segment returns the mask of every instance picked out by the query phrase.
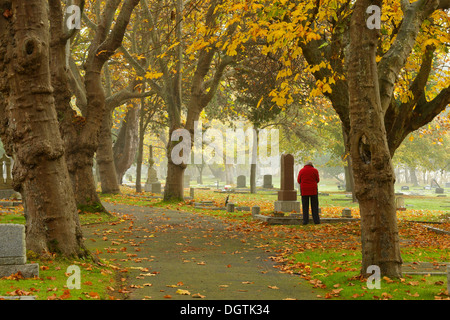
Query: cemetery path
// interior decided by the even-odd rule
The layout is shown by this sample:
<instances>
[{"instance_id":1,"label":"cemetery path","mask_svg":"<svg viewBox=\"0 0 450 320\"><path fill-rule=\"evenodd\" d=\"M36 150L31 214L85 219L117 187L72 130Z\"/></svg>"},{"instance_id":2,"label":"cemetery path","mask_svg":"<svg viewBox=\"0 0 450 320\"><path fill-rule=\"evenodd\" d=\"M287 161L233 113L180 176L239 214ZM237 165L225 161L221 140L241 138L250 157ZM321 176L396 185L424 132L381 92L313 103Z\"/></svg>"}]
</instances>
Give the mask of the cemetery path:
<instances>
[{"instance_id":1,"label":"cemetery path","mask_svg":"<svg viewBox=\"0 0 450 320\"><path fill-rule=\"evenodd\" d=\"M87 246L92 250L98 249L102 252L98 255L104 259L109 259L111 263L127 269L121 276L127 275L127 293L125 298L133 300L148 299L180 299L191 300L197 297L214 300L276 300L287 299L310 300L317 299L317 294L323 293L313 289L298 276L281 273L274 267L275 262L269 257L275 253L266 252L252 236L245 232L231 227L231 223L209 216L158 208L130 206L106 203L105 207L112 212L126 214L127 218L120 223L83 226Z\"/></svg>"}]
</instances>

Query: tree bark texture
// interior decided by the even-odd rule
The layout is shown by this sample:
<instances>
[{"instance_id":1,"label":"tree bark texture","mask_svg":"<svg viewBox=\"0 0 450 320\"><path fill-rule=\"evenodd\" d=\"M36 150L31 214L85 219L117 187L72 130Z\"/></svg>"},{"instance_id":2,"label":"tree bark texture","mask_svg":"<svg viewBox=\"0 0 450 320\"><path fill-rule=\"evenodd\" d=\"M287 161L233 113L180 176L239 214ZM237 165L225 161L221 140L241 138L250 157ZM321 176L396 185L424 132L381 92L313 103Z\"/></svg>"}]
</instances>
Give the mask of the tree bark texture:
<instances>
[{"instance_id":1,"label":"tree bark texture","mask_svg":"<svg viewBox=\"0 0 450 320\"><path fill-rule=\"evenodd\" d=\"M350 25L350 39L348 77L349 86L350 152L353 168L355 187L355 194L359 202L361 219L362 265L361 273L366 275L368 266L375 265L379 267L382 275L390 277L401 277L401 260L395 203L394 188L395 177L384 125L384 115L381 105L376 59L376 53L378 37L378 29L369 30L366 26L367 17L365 13L367 7L374 3L368 0L359 0L356 4ZM377 1L377 5L381 6L381 1Z\"/></svg>"},{"instance_id":2,"label":"tree bark texture","mask_svg":"<svg viewBox=\"0 0 450 320\"><path fill-rule=\"evenodd\" d=\"M83 239L74 197L65 160L63 143L59 129L55 107L49 60L49 50L50 42L46 1L40 0L12 1L11 34L7 54L2 61L7 68L7 82L9 86L8 106L6 112L10 130L15 162L13 170L14 188L21 193L25 208L26 224L26 239L27 249L42 254L57 252L70 257L80 257L88 254L83 244Z\"/></svg>"},{"instance_id":3,"label":"tree bark texture","mask_svg":"<svg viewBox=\"0 0 450 320\"><path fill-rule=\"evenodd\" d=\"M101 125L99 136L99 141L96 155L96 159L99 170L100 179L101 185L101 192L104 193L116 194L120 193L120 190L117 177L116 170L114 162L113 145L111 133L112 121L112 114L113 110L107 109L104 115L104 118Z\"/></svg>"},{"instance_id":4,"label":"tree bark texture","mask_svg":"<svg viewBox=\"0 0 450 320\"><path fill-rule=\"evenodd\" d=\"M140 109L139 104L133 102L133 107L129 108L124 118L115 143L113 147L114 161L119 184L122 180L125 173L130 167L134 161L139 139L138 133L138 129Z\"/></svg>"}]
</instances>

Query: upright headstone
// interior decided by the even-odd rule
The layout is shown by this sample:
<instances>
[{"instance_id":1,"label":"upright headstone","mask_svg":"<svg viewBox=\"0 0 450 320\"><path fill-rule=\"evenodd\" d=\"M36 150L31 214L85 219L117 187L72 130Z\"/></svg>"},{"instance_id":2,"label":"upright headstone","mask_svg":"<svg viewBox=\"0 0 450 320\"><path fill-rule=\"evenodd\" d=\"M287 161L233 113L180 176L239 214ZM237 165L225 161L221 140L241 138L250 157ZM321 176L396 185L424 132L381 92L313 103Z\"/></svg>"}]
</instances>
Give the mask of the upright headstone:
<instances>
[{"instance_id":1,"label":"upright headstone","mask_svg":"<svg viewBox=\"0 0 450 320\"><path fill-rule=\"evenodd\" d=\"M252 216L255 216L260 214L260 207L258 206L254 206L251 208Z\"/></svg>"},{"instance_id":2,"label":"upright headstone","mask_svg":"<svg viewBox=\"0 0 450 320\"><path fill-rule=\"evenodd\" d=\"M12 186L12 159L5 154L4 153L0 160L0 199L20 198L20 194L15 191Z\"/></svg>"},{"instance_id":3,"label":"upright headstone","mask_svg":"<svg viewBox=\"0 0 450 320\"><path fill-rule=\"evenodd\" d=\"M352 216L351 209L349 208L344 208L341 213L342 218L352 218Z\"/></svg>"},{"instance_id":4,"label":"upright headstone","mask_svg":"<svg viewBox=\"0 0 450 320\"><path fill-rule=\"evenodd\" d=\"M0 224L0 278L9 276L20 272L24 278L31 278L35 276L39 276L39 264L26 264L25 225L15 224Z\"/></svg>"},{"instance_id":5,"label":"upright headstone","mask_svg":"<svg viewBox=\"0 0 450 320\"><path fill-rule=\"evenodd\" d=\"M156 171L153 167L154 162L152 154L152 146L149 146L149 166L147 176L147 180L144 189L145 191L155 193L161 193L161 184L158 180Z\"/></svg>"},{"instance_id":6,"label":"upright headstone","mask_svg":"<svg viewBox=\"0 0 450 320\"><path fill-rule=\"evenodd\" d=\"M245 188L246 186L246 177L247 176L241 175L237 177L237 188Z\"/></svg>"},{"instance_id":7,"label":"upright headstone","mask_svg":"<svg viewBox=\"0 0 450 320\"><path fill-rule=\"evenodd\" d=\"M272 179L272 175L268 174L263 176L263 188L273 188Z\"/></svg>"},{"instance_id":8,"label":"upright headstone","mask_svg":"<svg viewBox=\"0 0 450 320\"><path fill-rule=\"evenodd\" d=\"M281 156L281 178L280 191L278 191L278 201L275 202L274 209L277 212L300 212L300 202L297 201L297 192L294 188L294 157L290 154L286 154Z\"/></svg>"},{"instance_id":9,"label":"upright headstone","mask_svg":"<svg viewBox=\"0 0 450 320\"><path fill-rule=\"evenodd\" d=\"M228 213L229 212L234 212L235 206L235 204L233 203L228 202L226 208Z\"/></svg>"},{"instance_id":10,"label":"upright headstone","mask_svg":"<svg viewBox=\"0 0 450 320\"><path fill-rule=\"evenodd\" d=\"M396 209L399 210L403 211L406 210L404 199L403 197L397 197L396 200Z\"/></svg>"},{"instance_id":11,"label":"upright headstone","mask_svg":"<svg viewBox=\"0 0 450 320\"><path fill-rule=\"evenodd\" d=\"M184 175L184 188L190 188L190 184L191 176L189 175Z\"/></svg>"}]
</instances>

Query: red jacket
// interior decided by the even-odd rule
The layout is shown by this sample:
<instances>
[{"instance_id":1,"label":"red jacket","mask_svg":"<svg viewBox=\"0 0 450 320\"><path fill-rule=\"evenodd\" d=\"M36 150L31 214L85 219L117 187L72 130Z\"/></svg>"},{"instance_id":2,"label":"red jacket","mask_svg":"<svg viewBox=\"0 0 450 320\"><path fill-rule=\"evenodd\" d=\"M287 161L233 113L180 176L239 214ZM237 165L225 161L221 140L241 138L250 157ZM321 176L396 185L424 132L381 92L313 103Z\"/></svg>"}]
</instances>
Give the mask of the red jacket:
<instances>
[{"instance_id":1,"label":"red jacket","mask_svg":"<svg viewBox=\"0 0 450 320\"><path fill-rule=\"evenodd\" d=\"M314 166L309 165L305 165L299 172L298 176L297 181L300 185L301 191L301 195L305 196L310 195L316 195L318 194L318 190L317 183L320 181L319 176L318 170L313 167Z\"/></svg>"}]
</instances>

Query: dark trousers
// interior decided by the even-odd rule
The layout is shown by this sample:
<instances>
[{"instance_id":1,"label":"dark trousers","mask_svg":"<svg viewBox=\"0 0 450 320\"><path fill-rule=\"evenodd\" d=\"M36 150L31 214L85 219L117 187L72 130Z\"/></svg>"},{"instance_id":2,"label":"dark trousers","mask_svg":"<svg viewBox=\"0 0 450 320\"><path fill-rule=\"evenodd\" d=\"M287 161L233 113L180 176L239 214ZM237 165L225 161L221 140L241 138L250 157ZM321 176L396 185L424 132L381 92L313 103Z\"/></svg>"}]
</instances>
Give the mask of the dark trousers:
<instances>
[{"instance_id":1,"label":"dark trousers","mask_svg":"<svg viewBox=\"0 0 450 320\"><path fill-rule=\"evenodd\" d=\"M311 208L313 220L315 224L319 224L320 223L319 212L318 195L311 195L307 196L301 196L302 200L303 220L303 224L308 224L309 222L309 205L311 202Z\"/></svg>"}]
</instances>

